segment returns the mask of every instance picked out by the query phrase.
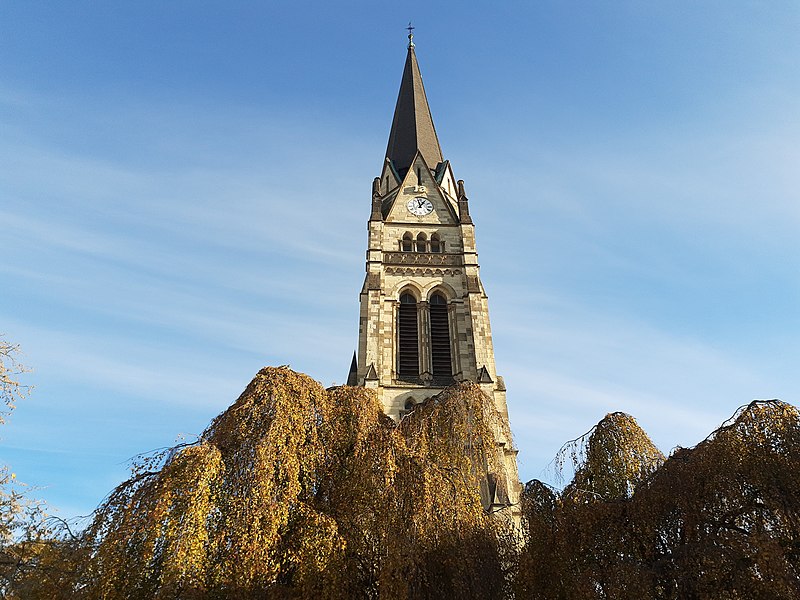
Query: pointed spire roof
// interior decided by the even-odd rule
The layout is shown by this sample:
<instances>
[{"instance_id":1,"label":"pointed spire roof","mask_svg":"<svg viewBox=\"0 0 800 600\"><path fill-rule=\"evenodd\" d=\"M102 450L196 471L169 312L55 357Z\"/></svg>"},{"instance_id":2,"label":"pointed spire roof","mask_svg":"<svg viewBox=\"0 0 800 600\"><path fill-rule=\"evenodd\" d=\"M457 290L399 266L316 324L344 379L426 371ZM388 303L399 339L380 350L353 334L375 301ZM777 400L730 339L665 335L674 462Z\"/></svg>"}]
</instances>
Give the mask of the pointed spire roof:
<instances>
[{"instance_id":1,"label":"pointed spire roof","mask_svg":"<svg viewBox=\"0 0 800 600\"><path fill-rule=\"evenodd\" d=\"M357 359L355 351L354 351L348 376L346 386L358 386L357 367Z\"/></svg>"},{"instance_id":2,"label":"pointed spire roof","mask_svg":"<svg viewBox=\"0 0 800 600\"><path fill-rule=\"evenodd\" d=\"M413 42L413 35L409 35L408 51L388 143L386 155L392 162L396 170L402 175L408 170L417 152L421 153L428 165L433 168L443 160L442 154L427 100Z\"/></svg>"}]
</instances>

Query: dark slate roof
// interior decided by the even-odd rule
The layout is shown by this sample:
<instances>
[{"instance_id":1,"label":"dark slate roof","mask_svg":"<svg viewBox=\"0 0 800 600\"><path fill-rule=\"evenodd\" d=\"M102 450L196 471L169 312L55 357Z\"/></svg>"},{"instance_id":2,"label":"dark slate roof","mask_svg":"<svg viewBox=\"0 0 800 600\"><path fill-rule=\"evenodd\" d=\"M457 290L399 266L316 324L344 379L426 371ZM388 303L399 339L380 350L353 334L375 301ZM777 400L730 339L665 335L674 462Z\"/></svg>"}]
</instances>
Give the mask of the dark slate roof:
<instances>
[{"instance_id":1,"label":"dark slate roof","mask_svg":"<svg viewBox=\"0 0 800 600\"><path fill-rule=\"evenodd\" d=\"M394 191L390 192L387 196L383 198L381 207L382 213L384 219L387 217L395 199L400 189L395 189Z\"/></svg>"},{"instance_id":2,"label":"dark slate roof","mask_svg":"<svg viewBox=\"0 0 800 600\"><path fill-rule=\"evenodd\" d=\"M392 162L394 167L401 175L406 173L413 160L418 149L428 165L433 168L443 160L442 154L428 104L413 44L409 46L388 143L386 155Z\"/></svg>"},{"instance_id":3,"label":"dark slate roof","mask_svg":"<svg viewBox=\"0 0 800 600\"><path fill-rule=\"evenodd\" d=\"M356 354L354 351L348 376L346 386L358 386L357 369L357 361Z\"/></svg>"},{"instance_id":4,"label":"dark slate roof","mask_svg":"<svg viewBox=\"0 0 800 600\"><path fill-rule=\"evenodd\" d=\"M480 369L477 379L479 383L493 383L493 381L485 365Z\"/></svg>"}]
</instances>

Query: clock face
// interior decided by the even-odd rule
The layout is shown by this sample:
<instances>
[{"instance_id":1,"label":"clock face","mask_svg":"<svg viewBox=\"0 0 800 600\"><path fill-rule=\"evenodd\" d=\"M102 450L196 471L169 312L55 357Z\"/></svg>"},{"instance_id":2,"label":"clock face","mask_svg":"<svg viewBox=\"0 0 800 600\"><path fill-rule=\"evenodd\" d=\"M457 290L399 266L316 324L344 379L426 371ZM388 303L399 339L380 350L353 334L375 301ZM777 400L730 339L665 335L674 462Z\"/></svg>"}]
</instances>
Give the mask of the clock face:
<instances>
[{"instance_id":1,"label":"clock face","mask_svg":"<svg viewBox=\"0 0 800 600\"><path fill-rule=\"evenodd\" d=\"M407 203L407 208L409 212L417 216L424 216L430 214L433 210L433 206L429 199L422 197L416 197L411 199Z\"/></svg>"}]
</instances>

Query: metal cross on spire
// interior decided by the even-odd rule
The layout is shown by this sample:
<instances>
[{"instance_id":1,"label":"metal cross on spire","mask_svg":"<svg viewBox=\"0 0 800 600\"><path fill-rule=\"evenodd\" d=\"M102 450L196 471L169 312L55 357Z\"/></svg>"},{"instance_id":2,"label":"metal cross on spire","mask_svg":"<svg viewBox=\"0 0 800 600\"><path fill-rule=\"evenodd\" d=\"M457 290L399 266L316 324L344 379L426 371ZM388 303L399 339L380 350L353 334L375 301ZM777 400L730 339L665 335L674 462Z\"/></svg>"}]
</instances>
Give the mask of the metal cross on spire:
<instances>
[{"instance_id":1,"label":"metal cross on spire","mask_svg":"<svg viewBox=\"0 0 800 600\"><path fill-rule=\"evenodd\" d=\"M409 31L408 37L409 41L408 48L410 49L414 47L415 45L413 41L413 30L416 28L413 26L411 21L409 21L409 25L405 28Z\"/></svg>"}]
</instances>

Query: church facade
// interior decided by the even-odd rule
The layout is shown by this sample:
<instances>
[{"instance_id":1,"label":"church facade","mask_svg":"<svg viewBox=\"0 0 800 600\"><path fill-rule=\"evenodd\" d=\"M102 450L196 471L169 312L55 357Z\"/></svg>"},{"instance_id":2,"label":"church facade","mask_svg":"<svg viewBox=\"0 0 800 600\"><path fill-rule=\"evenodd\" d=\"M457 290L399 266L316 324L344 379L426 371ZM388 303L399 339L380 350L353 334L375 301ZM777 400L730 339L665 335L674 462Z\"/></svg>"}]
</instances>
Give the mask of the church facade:
<instances>
[{"instance_id":1,"label":"church facade","mask_svg":"<svg viewBox=\"0 0 800 600\"><path fill-rule=\"evenodd\" d=\"M478 382L508 426L505 384L496 371L488 307L488 298L480 278L474 227L463 182L455 178L452 167L443 156L424 89L412 35L409 35L408 51L382 171L373 181L366 259L366 276L360 295L359 342L347 383L374 389L389 416L399 419L416 405L458 381ZM508 479L502 486L510 497L503 499L489 498L490 504L516 502L518 481L515 449L502 431L497 432L498 449L505 454Z\"/></svg>"}]
</instances>

